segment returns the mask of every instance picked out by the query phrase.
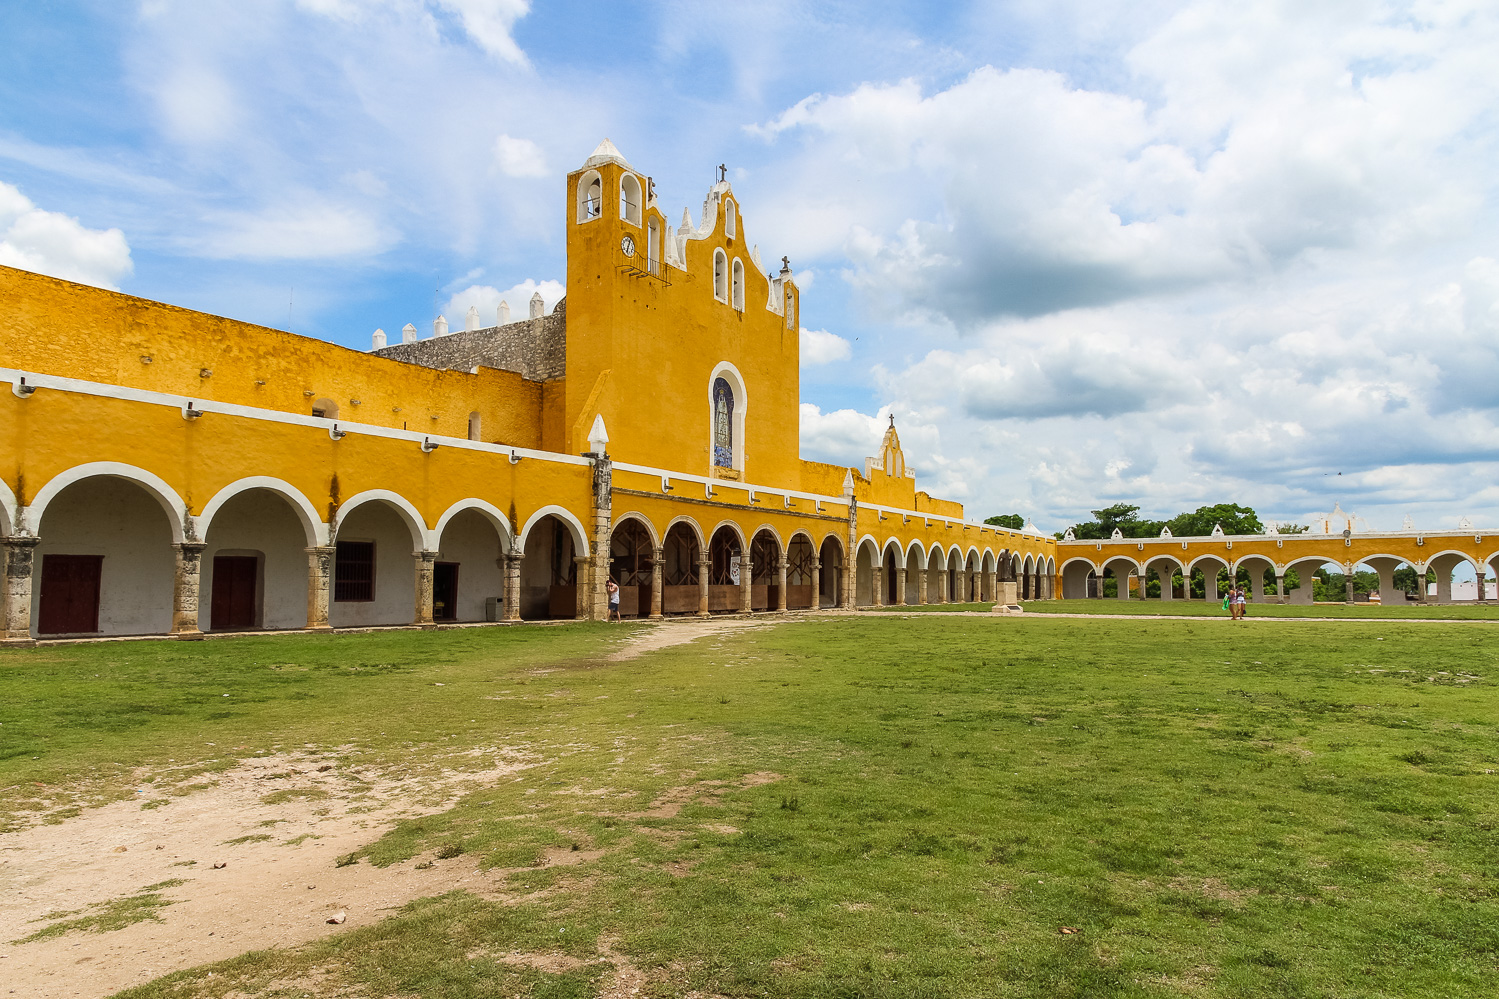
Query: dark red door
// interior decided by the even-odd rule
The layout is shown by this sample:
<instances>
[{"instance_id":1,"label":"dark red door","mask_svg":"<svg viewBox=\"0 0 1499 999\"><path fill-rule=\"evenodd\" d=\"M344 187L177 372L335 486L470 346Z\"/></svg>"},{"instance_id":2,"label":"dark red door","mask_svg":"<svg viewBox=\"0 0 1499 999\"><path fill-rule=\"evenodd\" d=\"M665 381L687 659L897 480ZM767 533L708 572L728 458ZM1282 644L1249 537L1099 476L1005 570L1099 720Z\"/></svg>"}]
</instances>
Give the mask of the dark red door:
<instances>
[{"instance_id":1,"label":"dark red door","mask_svg":"<svg viewBox=\"0 0 1499 999\"><path fill-rule=\"evenodd\" d=\"M213 578L210 627L215 630L252 628L256 625L255 612L258 566L258 559L253 556L215 556L213 563Z\"/></svg>"},{"instance_id":2,"label":"dark red door","mask_svg":"<svg viewBox=\"0 0 1499 999\"><path fill-rule=\"evenodd\" d=\"M85 634L98 632L100 589L103 555L70 555L48 554L43 557L39 622L39 634Z\"/></svg>"}]
</instances>

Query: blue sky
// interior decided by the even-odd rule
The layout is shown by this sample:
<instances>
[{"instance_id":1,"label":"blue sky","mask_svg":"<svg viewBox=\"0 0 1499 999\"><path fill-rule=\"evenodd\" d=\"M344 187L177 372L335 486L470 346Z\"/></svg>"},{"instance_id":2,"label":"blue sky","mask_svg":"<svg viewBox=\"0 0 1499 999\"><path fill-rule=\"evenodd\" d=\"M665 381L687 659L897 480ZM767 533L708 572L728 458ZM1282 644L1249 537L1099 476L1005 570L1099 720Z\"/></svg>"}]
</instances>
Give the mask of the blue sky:
<instances>
[{"instance_id":1,"label":"blue sky","mask_svg":"<svg viewBox=\"0 0 1499 999\"><path fill-rule=\"evenodd\" d=\"M607 135L655 182L663 203L698 212L719 162L728 163L748 231L767 262L789 254L804 284L803 455L857 464L894 411L922 488L963 500L973 514L1019 511L1054 530L1121 499L1163 516L1211 502L1248 502L1268 517L1302 523L1340 503L1389 530L1407 513L1428 530L1499 521L1499 231L1495 209L1499 18L1490 3L1261 3L550 3L521 0L143 0L0 5L0 261L356 346L411 321L426 333L437 309L458 326L468 305L561 293L564 177Z\"/></svg>"}]
</instances>

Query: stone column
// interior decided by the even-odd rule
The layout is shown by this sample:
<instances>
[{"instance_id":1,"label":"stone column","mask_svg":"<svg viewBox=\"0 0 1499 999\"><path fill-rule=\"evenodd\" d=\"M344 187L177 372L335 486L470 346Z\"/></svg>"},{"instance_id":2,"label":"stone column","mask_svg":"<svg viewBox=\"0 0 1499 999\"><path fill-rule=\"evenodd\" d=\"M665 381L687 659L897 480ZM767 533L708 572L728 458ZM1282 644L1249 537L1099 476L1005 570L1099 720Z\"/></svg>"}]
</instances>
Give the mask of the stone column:
<instances>
[{"instance_id":1,"label":"stone column","mask_svg":"<svg viewBox=\"0 0 1499 999\"><path fill-rule=\"evenodd\" d=\"M414 625L425 626L433 626L434 599L433 586L434 566L438 552L422 550L413 552L415 575L415 594Z\"/></svg>"},{"instance_id":2,"label":"stone column","mask_svg":"<svg viewBox=\"0 0 1499 999\"><path fill-rule=\"evenodd\" d=\"M520 583L523 553L513 553L505 557L504 600L502 619L506 621L517 621L521 620L520 609Z\"/></svg>"},{"instance_id":3,"label":"stone column","mask_svg":"<svg viewBox=\"0 0 1499 999\"><path fill-rule=\"evenodd\" d=\"M855 587L850 585L852 572L846 559L844 563L838 567L841 602L843 610L854 610Z\"/></svg>"},{"instance_id":4,"label":"stone column","mask_svg":"<svg viewBox=\"0 0 1499 999\"><path fill-rule=\"evenodd\" d=\"M1288 602L1288 597L1286 589L1286 575L1284 569L1276 569L1276 575L1277 603L1284 604Z\"/></svg>"},{"instance_id":5,"label":"stone column","mask_svg":"<svg viewBox=\"0 0 1499 999\"><path fill-rule=\"evenodd\" d=\"M1209 603L1215 603L1219 601L1217 567L1210 568L1205 562L1202 569L1204 580L1204 600Z\"/></svg>"},{"instance_id":6,"label":"stone column","mask_svg":"<svg viewBox=\"0 0 1499 999\"><path fill-rule=\"evenodd\" d=\"M607 620L609 615L607 583L609 577L612 525L612 462L607 454L589 454L592 465L592 496L593 518L592 557L593 571L588 574L586 596L580 597L578 619ZM579 594L584 594L584 574L581 566L578 575Z\"/></svg>"},{"instance_id":7,"label":"stone column","mask_svg":"<svg viewBox=\"0 0 1499 999\"><path fill-rule=\"evenodd\" d=\"M928 601L928 592L927 577L928 573L926 569L918 569L917 574L917 603L924 606Z\"/></svg>"},{"instance_id":8,"label":"stone column","mask_svg":"<svg viewBox=\"0 0 1499 999\"><path fill-rule=\"evenodd\" d=\"M882 566L872 566L871 572L872 594L872 606L879 607L884 605L884 570Z\"/></svg>"},{"instance_id":9,"label":"stone column","mask_svg":"<svg viewBox=\"0 0 1499 999\"><path fill-rule=\"evenodd\" d=\"M652 562L651 598L649 614L650 620L659 620L663 618L663 610L664 548L658 547L654 549Z\"/></svg>"},{"instance_id":10,"label":"stone column","mask_svg":"<svg viewBox=\"0 0 1499 999\"><path fill-rule=\"evenodd\" d=\"M305 548L308 559L307 619L306 627L310 630L330 630L329 614L336 546Z\"/></svg>"},{"instance_id":11,"label":"stone column","mask_svg":"<svg viewBox=\"0 0 1499 999\"><path fill-rule=\"evenodd\" d=\"M711 570L711 558L705 551L700 557L698 564L699 576L699 607L698 616L704 618L709 617L709 582Z\"/></svg>"},{"instance_id":12,"label":"stone column","mask_svg":"<svg viewBox=\"0 0 1499 999\"><path fill-rule=\"evenodd\" d=\"M171 633L178 638L197 639L203 637L199 625L199 603L202 553L207 545L201 542L185 542L172 545L175 555L173 617Z\"/></svg>"},{"instance_id":13,"label":"stone column","mask_svg":"<svg viewBox=\"0 0 1499 999\"><path fill-rule=\"evenodd\" d=\"M816 611L820 610L821 606L821 565L820 560L814 557L811 566L813 596L811 610Z\"/></svg>"},{"instance_id":14,"label":"stone column","mask_svg":"<svg viewBox=\"0 0 1499 999\"><path fill-rule=\"evenodd\" d=\"M6 553L3 600L0 612L0 639L7 642L28 643L32 641L30 630L35 554L40 538L17 536L3 539Z\"/></svg>"},{"instance_id":15,"label":"stone column","mask_svg":"<svg viewBox=\"0 0 1499 999\"><path fill-rule=\"evenodd\" d=\"M593 560L587 556L574 555L576 601L575 620L589 620L597 611L593 592L595 588L590 569ZM605 598L603 616L591 618L597 620L607 619L607 591L603 591Z\"/></svg>"},{"instance_id":16,"label":"stone column","mask_svg":"<svg viewBox=\"0 0 1499 999\"><path fill-rule=\"evenodd\" d=\"M785 553L783 550L778 566L778 590L777 611L785 613L788 608L787 580L789 564Z\"/></svg>"},{"instance_id":17,"label":"stone column","mask_svg":"<svg viewBox=\"0 0 1499 999\"><path fill-rule=\"evenodd\" d=\"M753 567L747 551L741 556L740 567L741 612L747 614L752 613L752 585Z\"/></svg>"},{"instance_id":18,"label":"stone column","mask_svg":"<svg viewBox=\"0 0 1499 999\"><path fill-rule=\"evenodd\" d=\"M1121 600L1127 601L1129 598L1129 581L1130 575L1127 573L1122 574L1116 571L1116 597Z\"/></svg>"},{"instance_id":19,"label":"stone column","mask_svg":"<svg viewBox=\"0 0 1499 999\"><path fill-rule=\"evenodd\" d=\"M896 573L895 579L896 585L896 591L895 600L897 605L902 606L906 605L906 598L907 574L906 570L901 568L892 566L892 571Z\"/></svg>"},{"instance_id":20,"label":"stone column","mask_svg":"<svg viewBox=\"0 0 1499 999\"><path fill-rule=\"evenodd\" d=\"M1427 576L1430 566L1423 564L1412 565L1416 571L1417 581L1417 603L1425 605L1428 601L1428 588L1429 584Z\"/></svg>"},{"instance_id":21,"label":"stone column","mask_svg":"<svg viewBox=\"0 0 1499 999\"><path fill-rule=\"evenodd\" d=\"M1167 602L1173 600L1172 585L1172 571L1169 567L1165 569L1157 568L1157 573L1160 585L1160 600Z\"/></svg>"},{"instance_id":22,"label":"stone column","mask_svg":"<svg viewBox=\"0 0 1499 999\"><path fill-rule=\"evenodd\" d=\"M1485 564L1482 562L1475 562L1476 601L1482 604L1485 600Z\"/></svg>"},{"instance_id":23,"label":"stone column","mask_svg":"<svg viewBox=\"0 0 1499 999\"><path fill-rule=\"evenodd\" d=\"M1350 605L1354 603L1354 580L1353 573L1354 569L1353 564L1348 563L1344 565L1345 587L1345 603Z\"/></svg>"}]
</instances>

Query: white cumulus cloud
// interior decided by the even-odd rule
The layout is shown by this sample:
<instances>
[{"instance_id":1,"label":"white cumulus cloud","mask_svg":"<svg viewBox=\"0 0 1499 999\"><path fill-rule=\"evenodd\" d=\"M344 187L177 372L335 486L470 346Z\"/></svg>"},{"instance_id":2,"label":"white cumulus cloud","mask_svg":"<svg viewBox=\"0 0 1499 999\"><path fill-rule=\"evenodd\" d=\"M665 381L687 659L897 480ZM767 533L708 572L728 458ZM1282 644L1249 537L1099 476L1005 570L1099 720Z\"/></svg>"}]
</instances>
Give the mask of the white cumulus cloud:
<instances>
[{"instance_id":1,"label":"white cumulus cloud","mask_svg":"<svg viewBox=\"0 0 1499 999\"><path fill-rule=\"evenodd\" d=\"M509 305L511 322L528 318L530 300L536 293L540 292L547 314L566 295L565 286L557 281L528 279L518 284L503 290L487 285L474 284L452 295L443 306L442 314L447 318L451 330L462 329L469 307L478 308L481 328L496 325L498 306L502 300Z\"/></svg>"},{"instance_id":2,"label":"white cumulus cloud","mask_svg":"<svg viewBox=\"0 0 1499 999\"><path fill-rule=\"evenodd\" d=\"M132 273L133 266L127 241L120 229L95 230L85 227L75 218L38 208L14 186L0 180L0 264L118 291L118 281Z\"/></svg>"},{"instance_id":3,"label":"white cumulus cloud","mask_svg":"<svg viewBox=\"0 0 1499 999\"><path fill-rule=\"evenodd\" d=\"M852 356L851 345L845 338L825 330L810 330L803 327L800 332L800 363L804 366L815 366L846 360Z\"/></svg>"},{"instance_id":4,"label":"white cumulus cloud","mask_svg":"<svg viewBox=\"0 0 1499 999\"><path fill-rule=\"evenodd\" d=\"M291 203L276 205L259 212L226 212L210 216L208 220L212 231L198 242L198 249L211 256L230 259L291 260L328 259L373 254L389 246L396 238L395 234L365 211L348 206L325 203L313 197Z\"/></svg>"}]
</instances>

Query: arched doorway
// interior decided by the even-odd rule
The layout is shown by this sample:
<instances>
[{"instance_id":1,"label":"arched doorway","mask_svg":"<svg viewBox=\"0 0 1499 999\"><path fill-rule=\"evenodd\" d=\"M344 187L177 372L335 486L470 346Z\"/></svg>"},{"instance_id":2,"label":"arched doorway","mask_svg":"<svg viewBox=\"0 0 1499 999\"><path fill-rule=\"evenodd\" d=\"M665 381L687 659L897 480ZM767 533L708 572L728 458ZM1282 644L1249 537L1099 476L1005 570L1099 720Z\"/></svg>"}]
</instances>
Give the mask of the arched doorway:
<instances>
[{"instance_id":1,"label":"arched doorway","mask_svg":"<svg viewBox=\"0 0 1499 999\"><path fill-rule=\"evenodd\" d=\"M316 539L308 536L307 526L289 500L269 488L248 488L231 496L213 510L203 535L206 545L201 561L199 627L205 631L302 628L308 624L308 548L316 545Z\"/></svg>"},{"instance_id":2,"label":"arched doorway","mask_svg":"<svg viewBox=\"0 0 1499 999\"><path fill-rule=\"evenodd\" d=\"M762 529L754 535L751 544L751 609L755 611L765 611L779 608L780 592L779 586L781 553L779 540L770 529Z\"/></svg>"},{"instance_id":3,"label":"arched doorway","mask_svg":"<svg viewBox=\"0 0 1499 999\"><path fill-rule=\"evenodd\" d=\"M654 569L654 543L645 525L633 517L622 520L615 528L611 536L609 575L620 588L620 616L625 617L645 617L650 613L652 580Z\"/></svg>"},{"instance_id":4,"label":"arched doorway","mask_svg":"<svg viewBox=\"0 0 1499 999\"><path fill-rule=\"evenodd\" d=\"M904 603L905 589L903 577L904 572L902 552L896 542L892 541L887 544L882 556L883 572L883 601L886 606L896 606Z\"/></svg>"},{"instance_id":5,"label":"arched doorway","mask_svg":"<svg viewBox=\"0 0 1499 999\"><path fill-rule=\"evenodd\" d=\"M336 536L329 624L335 628L411 624L416 618L416 569L414 554L423 551L422 526L412 521L409 511L386 499L370 499L360 503L354 508L340 511Z\"/></svg>"},{"instance_id":6,"label":"arched doorway","mask_svg":"<svg viewBox=\"0 0 1499 999\"><path fill-rule=\"evenodd\" d=\"M708 611L713 612L736 612L742 610L743 600L741 589L742 579L743 543L738 533L726 523L717 529L710 540L709 595Z\"/></svg>"},{"instance_id":7,"label":"arched doorway","mask_svg":"<svg viewBox=\"0 0 1499 999\"><path fill-rule=\"evenodd\" d=\"M819 590L818 599L820 607L842 607L844 598L844 571L843 552L840 541L834 536L828 536L823 541L819 549Z\"/></svg>"},{"instance_id":8,"label":"arched doorway","mask_svg":"<svg viewBox=\"0 0 1499 999\"><path fill-rule=\"evenodd\" d=\"M814 550L810 538L803 532L793 536L787 547L787 589L786 608L791 609L810 609L814 607L815 592L814 583L818 574L814 569Z\"/></svg>"},{"instance_id":9,"label":"arched doorway","mask_svg":"<svg viewBox=\"0 0 1499 999\"><path fill-rule=\"evenodd\" d=\"M663 612L667 614L694 614L700 611L700 575L701 548L698 534L688 522L679 522L669 527L663 546Z\"/></svg>"},{"instance_id":10,"label":"arched doorway","mask_svg":"<svg viewBox=\"0 0 1499 999\"><path fill-rule=\"evenodd\" d=\"M525 620L581 618L587 615L580 612L578 560L583 557L581 546L574 534L574 527L555 515L549 514L527 527L524 535L520 582L520 617Z\"/></svg>"},{"instance_id":11,"label":"arched doorway","mask_svg":"<svg viewBox=\"0 0 1499 999\"><path fill-rule=\"evenodd\" d=\"M930 598L925 592L925 553L920 543L913 542L905 554L906 604L917 605L927 602L922 597Z\"/></svg>"},{"instance_id":12,"label":"arched doorway","mask_svg":"<svg viewBox=\"0 0 1499 999\"><path fill-rule=\"evenodd\" d=\"M503 619L505 592L504 561L507 547L504 534L491 513L475 508L459 510L442 525L433 575L433 619L437 622L471 622Z\"/></svg>"},{"instance_id":13,"label":"arched doorway","mask_svg":"<svg viewBox=\"0 0 1499 999\"><path fill-rule=\"evenodd\" d=\"M137 482L114 475L93 475L67 485L48 500L36 528L40 542L34 554L35 583L30 631L37 635L118 635L165 634L172 631L176 561L173 527L159 498Z\"/></svg>"},{"instance_id":14,"label":"arched doorway","mask_svg":"<svg viewBox=\"0 0 1499 999\"><path fill-rule=\"evenodd\" d=\"M859 544L855 565L856 571L855 606L872 606L875 601L875 571L878 559L877 552L873 542L866 538Z\"/></svg>"}]
</instances>

